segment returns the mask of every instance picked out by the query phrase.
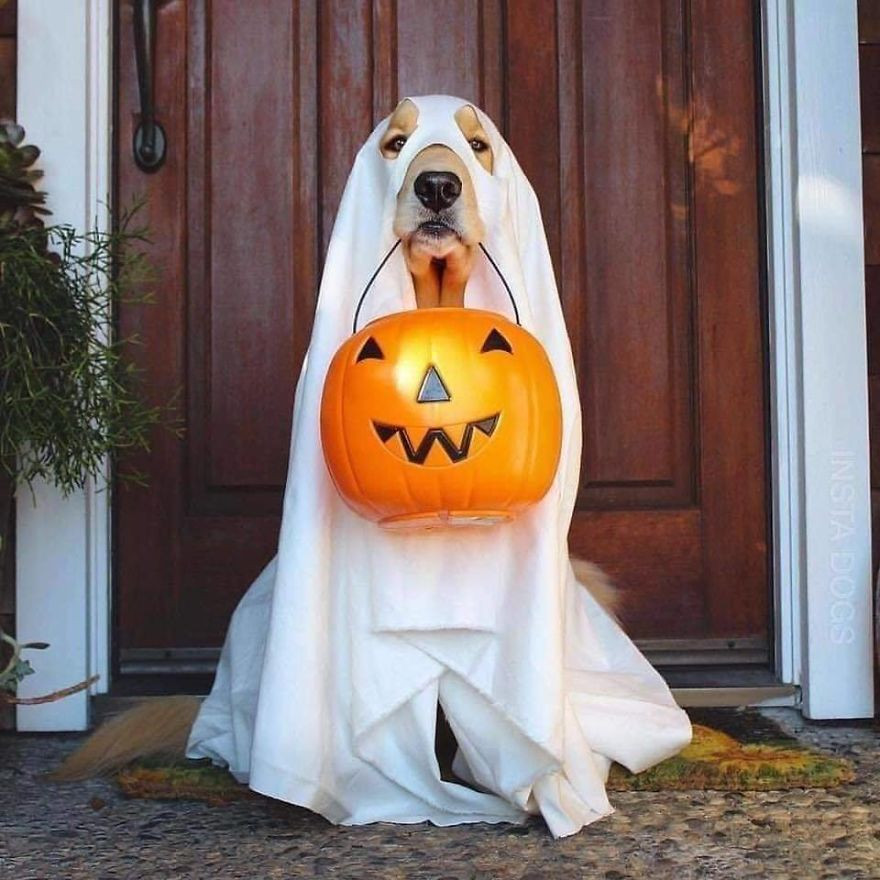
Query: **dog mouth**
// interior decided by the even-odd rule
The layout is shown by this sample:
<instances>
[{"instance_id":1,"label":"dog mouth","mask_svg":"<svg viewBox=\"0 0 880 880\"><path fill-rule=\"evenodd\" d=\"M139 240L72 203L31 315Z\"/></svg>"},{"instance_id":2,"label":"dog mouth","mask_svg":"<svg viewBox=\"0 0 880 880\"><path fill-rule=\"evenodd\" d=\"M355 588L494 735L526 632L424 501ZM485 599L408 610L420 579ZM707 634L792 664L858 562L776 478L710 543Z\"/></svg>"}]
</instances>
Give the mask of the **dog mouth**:
<instances>
[{"instance_id":1,"label":"dog mouth","mask_svg":"<svg viewBox=\"0 0 880 880\"><path fill-rule=\"evenodd\" d=\"M459 238L461 237L457 230L443 220L439 219L432 219L420 223L416 229L416 232L430 238L438 239L453 235Z\"/></svg>"},{"instance_id":2,"label":"dog mouth","mask_svg":"<svg viewBox=\"0 0 880 880\"><path fill-rule=\"evenodd\" d=\"M500 412L490 416L464 423L439 427L403 426L373 421L373 427L382 444L397 457L414 464L429 466L441 466L458 463L476 455L483 449L496 430Z\"/></svg>"}]
</instances>

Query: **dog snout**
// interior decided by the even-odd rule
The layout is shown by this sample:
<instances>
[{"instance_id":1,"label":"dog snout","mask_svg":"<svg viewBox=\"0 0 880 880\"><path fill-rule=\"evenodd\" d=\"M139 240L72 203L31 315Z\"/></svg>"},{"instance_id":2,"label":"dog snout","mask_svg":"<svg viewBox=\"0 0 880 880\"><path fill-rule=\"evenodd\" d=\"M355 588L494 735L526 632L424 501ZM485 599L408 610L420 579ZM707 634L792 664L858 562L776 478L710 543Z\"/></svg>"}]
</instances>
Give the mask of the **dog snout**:
<instances>
[{"instance_id":1,"label":"dog snout","mask_svg":"<svg viewBox=\"0 0 880 880\"><path fill-rule=\"evenodd\" d=\"M424 171L417 176L414 182L414 192L421 203L428 209L438 212L451 206L458 199L462 189L462 183L459 177L452 172Z\"/></svg>"}]
</instances>

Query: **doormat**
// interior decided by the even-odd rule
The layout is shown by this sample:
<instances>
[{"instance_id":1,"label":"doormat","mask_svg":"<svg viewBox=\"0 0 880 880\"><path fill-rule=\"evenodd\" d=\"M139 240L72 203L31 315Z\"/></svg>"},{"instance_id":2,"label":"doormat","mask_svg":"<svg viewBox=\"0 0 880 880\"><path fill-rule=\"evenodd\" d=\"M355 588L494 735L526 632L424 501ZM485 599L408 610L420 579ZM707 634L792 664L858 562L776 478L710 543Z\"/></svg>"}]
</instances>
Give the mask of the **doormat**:
<instances>
[{"instance_id":1,"label":"doormat","mask_svg":"<svg viewBox=\"0 0 880 880\"><path fill-rule=\"evenodd\" d=\"M805 746L771 720L752 709L690 709L688 714L692 722L694 735L691 744L676 755L639 774L633 774L617 764L612 765L606 787L610 791L643 790L703 790L752 791L800 788L828 788L853 781L855 774L852 763L846 759L826 754Z\"/></svg>"},{"instance_id":2,"label":"doormat","mask_svg":"<svg viewBox=\"0 0 880 880\"><path fill-rule=\"evenodd\" d=\"M680 753L639 774L633 774L616 764L612 766L607 783L608 791L646 790L709 790L750 791L801 788L828 788L852 781L855 775L850 761L807 748L773 722L753 710L694 710L689 711L694 731L693 742ZM262 798L222 769L213 766L207 759L171 762L158 760L140 761L120 771L115 777L123 793L134 798L198 800L218 805L249 798Z\"/></svg>"}]
</instances>

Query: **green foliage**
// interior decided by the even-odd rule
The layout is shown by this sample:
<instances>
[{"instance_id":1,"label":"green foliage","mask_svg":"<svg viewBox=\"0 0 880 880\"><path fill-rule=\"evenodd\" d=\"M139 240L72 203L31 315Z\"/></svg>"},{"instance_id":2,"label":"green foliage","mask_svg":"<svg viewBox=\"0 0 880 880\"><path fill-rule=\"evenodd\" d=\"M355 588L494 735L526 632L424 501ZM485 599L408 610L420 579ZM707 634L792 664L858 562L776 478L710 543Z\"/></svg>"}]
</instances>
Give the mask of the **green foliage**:
<instances>
[{"instance_id":1,"label":"green foliage","mask_svg":"<svg viewBox=\"0 0 880 880\"><path fill-rule=\"evenodd\" d=\"M4 570L5 536L10 502L17 486L42 478L54 483L66 496L99 473L107 456L127 448L148 451L151 428L162 423L180 437L182 430L173 412L176 394L164 406L150 405L142 397L137 369L125 349L141 342L137 336L119 337L113 331L114 310L121 302L149 302L153 299L144 286L149 279L148 264L139 246L147 241L144 230L132 226L138 205L121 217L114 230L79 233L69 225L44 225L46 194L34 186L43 173L33 167L40 149L24 144L25 130L10 120L0 121L0 575ZM44 643L21 644L0 629L0 694L14 693L21 680L34 672L29 662L20 656L22 649L46 648ZM145 484L145 476L134 468L115 468L118 479ZM89 683L85 682L48 696L58 699Z\"/></svg>"},{"instance_id":2,"label":"green foliage","mask_svg":"<svg viewBox=\"0 0 880 880\"><path fill-rule=\"evenodd\" d=\"M39 476L56 484L65 495L84 484L86 477L98 473L105 455L121 449L149 449L150 427L161 422L180 434L170 413L174 398L163 407L144 404L137 385L139 371L126 356L125 347L141 342L135 334L121 339L113 336L111 321L113 307L120 302L149 302L152 295L137 292L148 277L147 264L137 245L145 241L144 230L131 228L134 212L127 213L114 231L79 233L67 225L17 227L0 231L0 467L17 482L29 483ZM133 469L116 474L121 478L145 483L143 474Z\"/></svg>"}]
</instances>

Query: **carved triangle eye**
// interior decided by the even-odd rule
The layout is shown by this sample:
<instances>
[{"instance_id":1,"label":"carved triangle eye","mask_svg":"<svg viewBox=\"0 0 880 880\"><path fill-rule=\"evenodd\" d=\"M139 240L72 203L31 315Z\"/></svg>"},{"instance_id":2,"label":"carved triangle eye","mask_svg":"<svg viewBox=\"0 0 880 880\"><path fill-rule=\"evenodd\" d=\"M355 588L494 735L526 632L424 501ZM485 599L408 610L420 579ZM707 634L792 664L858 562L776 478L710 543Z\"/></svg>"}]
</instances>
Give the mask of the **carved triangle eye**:
<instances>
[{"instance_id":1,"label":"carved triangle eye","mask_svg":"<svg viewBox=\"0 0 880 880\"><path fill-rule=\"evenodd\" d=\"M373 337L369 337L361 349L356 359L356 363L368 359L384 359L384 354L376 341Z\"/></svg>"},{"instance_id":2,"label":"carved triangle eye","mask_svg":"<svg viewBox=\"0 0 880 880\"><path fill-rule=\"evenodd\" d=\"M512 353L512 349L510 344L507 340L497 329L493 328L486 338L481 349L481 353L498 350Z\"/></svg>"}]
</instances>

